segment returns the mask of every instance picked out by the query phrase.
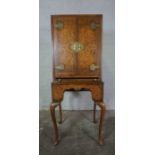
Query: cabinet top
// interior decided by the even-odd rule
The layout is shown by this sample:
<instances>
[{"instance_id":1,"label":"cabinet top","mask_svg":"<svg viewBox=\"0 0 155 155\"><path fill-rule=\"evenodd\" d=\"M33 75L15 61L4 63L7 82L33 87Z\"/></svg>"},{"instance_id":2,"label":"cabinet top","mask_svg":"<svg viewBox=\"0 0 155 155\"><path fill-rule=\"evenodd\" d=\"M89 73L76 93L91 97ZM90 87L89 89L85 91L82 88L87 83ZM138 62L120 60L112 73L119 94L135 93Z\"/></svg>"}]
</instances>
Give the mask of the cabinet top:
<instances>
[{"instance_id":1,"label":"cabinet top","mask_svg":"<svg viewBox=\"0 0 155 155\"><path fill-rule=\"evenodd\" d=\"M103 17L103 15L101 14L54 14L56 15L51 15L51 17L64 16L99 16Z\"/></svg>"}]
</instances>

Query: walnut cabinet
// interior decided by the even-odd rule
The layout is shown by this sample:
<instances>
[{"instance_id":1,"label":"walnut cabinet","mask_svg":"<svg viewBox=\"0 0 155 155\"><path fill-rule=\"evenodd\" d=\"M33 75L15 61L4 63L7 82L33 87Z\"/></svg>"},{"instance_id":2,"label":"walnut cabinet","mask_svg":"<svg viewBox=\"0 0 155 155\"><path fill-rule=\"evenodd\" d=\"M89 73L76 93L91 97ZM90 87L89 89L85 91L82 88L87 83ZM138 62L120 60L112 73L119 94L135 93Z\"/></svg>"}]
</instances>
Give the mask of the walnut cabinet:
<instances>
[{"instance_id":1,"label":"walnut cabinet","mask_svg":"<svg viewBox=\"0 0 155 155\"><path fill-rule=\"evenodd\" d=\"M105 111L105 107L103 97L103 84L101 76L101 66L102 44L102 15L52 15L51 18L52 46L53 44L53 80L51 84L51 91L52 101L50 107L51 114L54 130L55 135L54 139L54 143L58 144L59 140L59 136L57 124L55 114L55 109L58 105L60 112L60 123L62 123L62 117L61 102L63 99L64 92L69 90L76 91L81 91L86 90L91 91L92 95L92 99L94 100L93 121L95 122L96 105L100 106L100 114L99 131L98 140L99 144L103 144L103 122Z\"/></svg>"}]
</instances>

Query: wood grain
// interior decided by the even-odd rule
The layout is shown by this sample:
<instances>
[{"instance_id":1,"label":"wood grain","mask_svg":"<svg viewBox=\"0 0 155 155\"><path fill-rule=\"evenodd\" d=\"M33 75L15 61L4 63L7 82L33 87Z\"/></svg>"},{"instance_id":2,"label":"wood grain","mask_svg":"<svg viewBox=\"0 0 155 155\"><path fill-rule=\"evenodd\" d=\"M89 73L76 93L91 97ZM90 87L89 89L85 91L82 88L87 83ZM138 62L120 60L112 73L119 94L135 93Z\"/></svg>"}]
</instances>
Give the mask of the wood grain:
<instances>
[{"instance_id":1,"label":"wood grain","mask_svg":"<svg viewBox=\"0 0 155 155\"><path fill-rule=\"evenodd\" d=\"M69 77L76 78L100 78L101 74L101 44L102 22L102 16L100 15L75 15L77 16L70 15L66 16L62 15L55 15L57 16L52 16L52 32L54 55L54 63L53 65L54 79L59 78L71 78ZM70 47L74 42L78 42L83 44L85 48L78 53L74 53L71 49ZM64 23L64 27L61 29L57 29L55 26L58 20ZM91 63L96 65L100 67L94 71L90 71L90 67ZM100 25L100 26L95 29L95 30L91 28L91 23L93 22ZM64 65L64 70L62 71L55 69L55 67L60 65Z\"/></svg>"},{"instance_id":2,"label":"wood grain","mask_svg":"<svg viewBox=\"0 0 155 155\"><path fill-rule=\"evenodd\" d=\"M61 103L63 99L64 93L66 91L90 91L95 104L94 103L93 121L95 122L96 105L100 106L100 113L99 132L98 143L103 145L103 122L105 113L104 96L104 84L101 79L101 44L102 40L101 36L102 32L102 15L55 15L51 17L52 40L53 42L53 72L54 80L51 84L51 98L52 102L50 108L53 125L54 133L55 133L54 142L55 146L59 141L59 136L55 113L55 108L59 105L60 117L60 124L62 121L62 114ZM83 44L82 49L75 53L73 48L69 48L76 42L78 43L76 45ZM99 67L94 70L90 70L90 65L94 64ZM60 22L60 28L56 23ZM64 69L59 67L58 66L64 66Z\"/></svg>"}]
</instances>

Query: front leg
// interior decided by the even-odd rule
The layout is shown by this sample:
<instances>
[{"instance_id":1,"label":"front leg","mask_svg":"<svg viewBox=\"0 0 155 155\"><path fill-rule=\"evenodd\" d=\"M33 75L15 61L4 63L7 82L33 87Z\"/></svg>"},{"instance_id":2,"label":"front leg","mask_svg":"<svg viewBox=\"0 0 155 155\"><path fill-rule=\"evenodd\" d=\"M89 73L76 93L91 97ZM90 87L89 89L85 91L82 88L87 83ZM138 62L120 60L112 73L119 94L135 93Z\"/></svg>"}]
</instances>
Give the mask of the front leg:
<instances>
[{"instance_id":1,"label":"front leg","mask_svg":"<svg viewBox=\"0 0 155 155\"><path fill-rule=\"evenodd\" d=\"M51 116L53 124L54 132L54 145L57 145L58 144L58 140L59 136L58 129L56 121L55 113L55 109L57 105L55 104L51 104L50 107Z\"/></svg>"},{"instance_id":2,"label":"front leg","mask_svg":"<svg viewBox=\"0 0 155 155\"><path fill-rule=\"evenodd\" d=\"M93 122L96 123L96 103L94 103L93 116Z\"/></svg>"},{"instance_id":3,"label":"front leg","mask_svg":"<svg viewBox=\"0 0 155 155\"><path fill-rule=\"evenodd\" d=\"M105 106L102 102L98 102L100 103L97 103L101 110L100 111L100 118L99 127L99 131L98 142L101 146L103 143L103 122L105 114Z\"/></svg>"},{"instance_id":4,"label":"front leg","mask_svg":"<svg viewBox=\"0 0 155 155\"><path fill-rule=\"evenodd\" d=\"M60 120L59 122L61 125L62 121L62 112L61 103L60 101L59 108Z\"/></svg>"}]
</instances>

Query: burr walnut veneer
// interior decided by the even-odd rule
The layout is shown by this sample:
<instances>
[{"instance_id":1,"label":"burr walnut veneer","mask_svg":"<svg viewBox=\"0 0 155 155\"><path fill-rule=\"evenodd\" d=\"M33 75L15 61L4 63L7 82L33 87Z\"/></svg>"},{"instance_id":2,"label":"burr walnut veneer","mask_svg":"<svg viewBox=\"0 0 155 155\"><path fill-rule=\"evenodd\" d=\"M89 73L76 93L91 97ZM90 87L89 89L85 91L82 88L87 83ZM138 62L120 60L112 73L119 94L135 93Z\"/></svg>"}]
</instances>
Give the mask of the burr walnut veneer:
<instances>
[{"instance_id":1,"label":"burr walnut veneer","mask_svg":"<svg viewBox=\"0 0 155 155\"><path fill-rule=\"evenodd\" d=\"M101 51L102 47L101 46L102 40L101 36L102 32L102 15L55 15L51 17L51 23L53 46L53 71L54 79L52 83L51 82L52 102L50 108L54 130L55 135L54 142L56 144L58 144L59 138L58 129L55 116L55 109L58 105L60 112L60 123L62 123L62 118L61 101L63 100L63 96L65 91L81 91L86 90L91 92L94 103L93 121L95 122L96 104L100 107L99 135L98 140L99 144L103 143L103 135L102 131L104 114L105 114L105 106L103 100L103 83L101 79Z\"/></svg>"}]
</instances>

